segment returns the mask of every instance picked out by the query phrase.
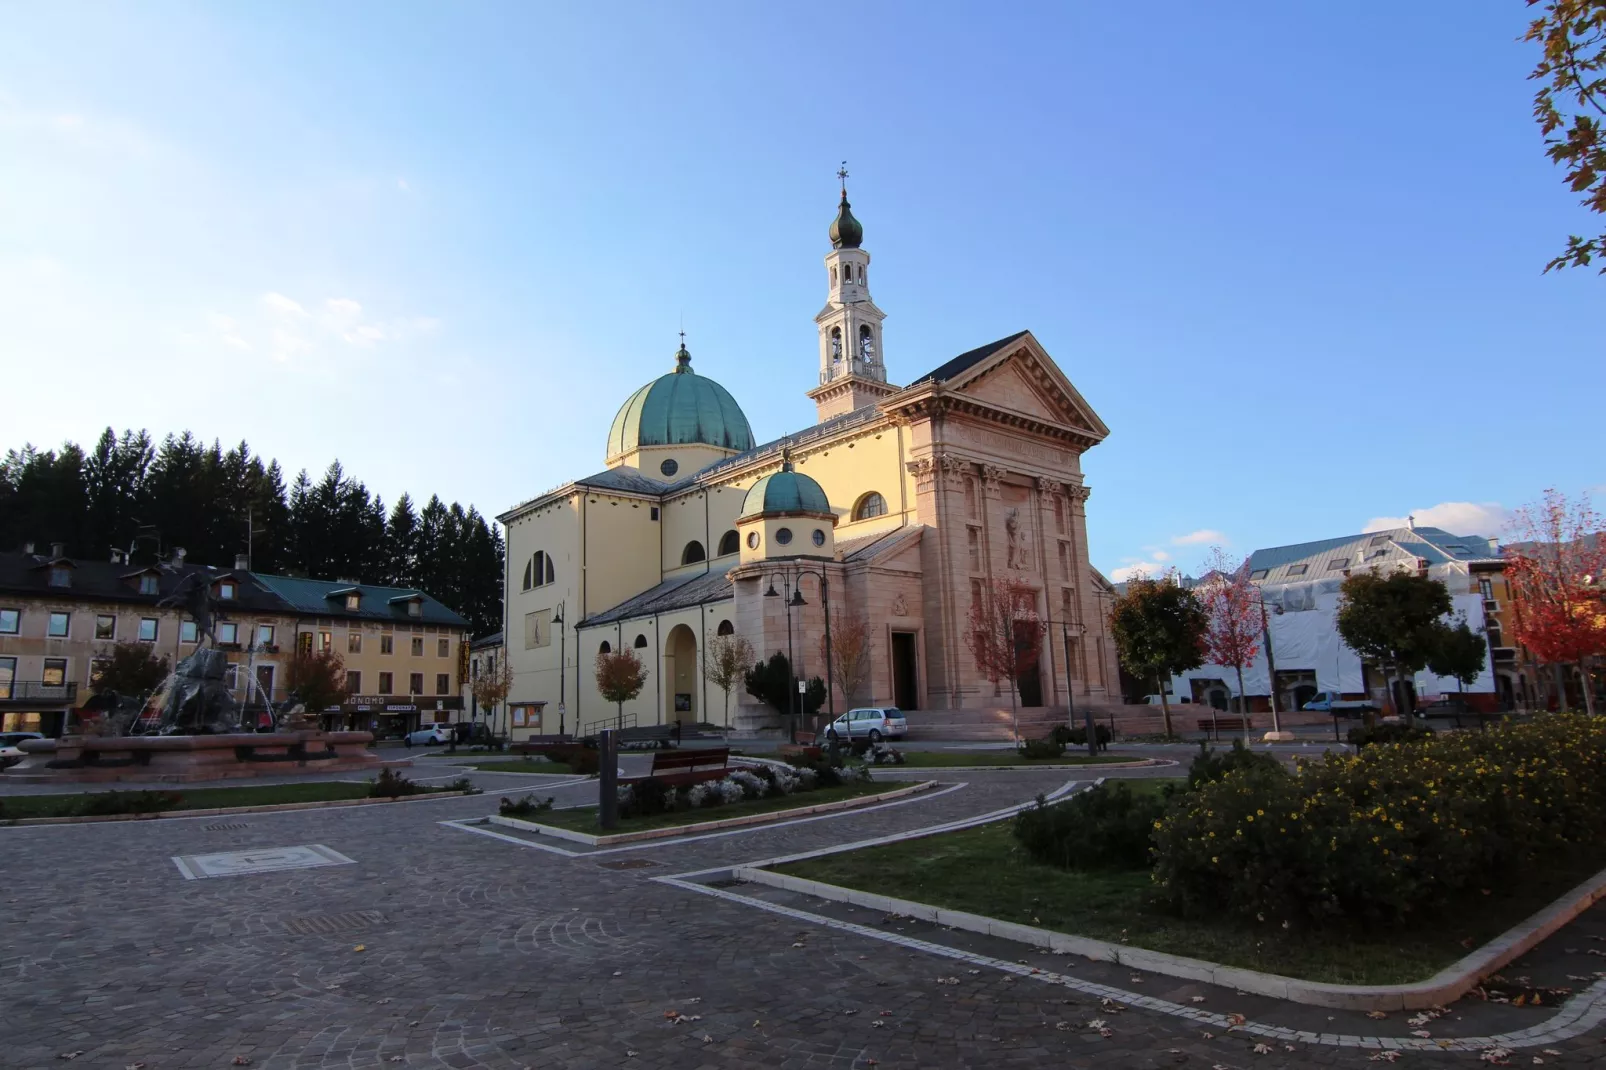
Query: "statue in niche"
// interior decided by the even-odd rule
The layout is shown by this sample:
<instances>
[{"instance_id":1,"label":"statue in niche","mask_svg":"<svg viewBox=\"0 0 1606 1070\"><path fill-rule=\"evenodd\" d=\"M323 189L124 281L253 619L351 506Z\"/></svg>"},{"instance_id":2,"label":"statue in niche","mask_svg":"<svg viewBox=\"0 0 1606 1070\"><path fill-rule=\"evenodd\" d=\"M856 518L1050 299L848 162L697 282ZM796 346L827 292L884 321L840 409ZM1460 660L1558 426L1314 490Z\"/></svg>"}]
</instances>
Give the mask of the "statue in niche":
<instances>
[{"instance_id":1,"label":"statue in niche","mask_svg":"<svg viewBox=\"0 0 1606 1070\"><path fill-rule=\"evenodd\" d=\"M1008 568L1025 571L1029 566L1029 545L1018 507L1010 507L1005 511L1006 553L1006 563Z\"/></svg>"}]
</instances>

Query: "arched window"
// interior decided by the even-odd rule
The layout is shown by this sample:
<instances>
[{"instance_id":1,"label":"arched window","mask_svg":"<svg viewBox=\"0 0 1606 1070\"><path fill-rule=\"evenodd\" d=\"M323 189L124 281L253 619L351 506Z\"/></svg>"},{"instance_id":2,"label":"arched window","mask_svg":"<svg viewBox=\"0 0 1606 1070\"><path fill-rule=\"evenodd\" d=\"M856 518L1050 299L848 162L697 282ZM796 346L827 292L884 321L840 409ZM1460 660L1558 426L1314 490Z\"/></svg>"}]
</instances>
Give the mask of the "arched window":
<instances>
[{"instance_id":1,"label":"arched window","mask_svg":"<svg viewBox=\"0 0 1606 1070\"><path fill-rule=\"evenodd\" d=\"M532 586L532 570L533 562L527 562L523 573L522 586L522 590L530 590Z\"/></svg>"},{"instance_id":2,"label":"arched window","mask_svg":"<svg viewBox=\"0 0 1606 1070\"><path fill-rule=\"evenodd\" d=\"M612 652L611 644L607 641L603 641L600 645L599 654L608 654Z\"/></svg>"},{"instance_id":3,"label":"arched window","mask_svg":"<svg viewBox=\"0 0 1606 1070\"><path fill-rule=\"evenodd\" d=\"M868 324L859 326L859 358L867 362L873 360L874 348L872 328Z\"/></svg>"},{"instance_id":4,"label":"arched window","mask_svg":"<svg viewBox=\"0 0 1606 1070\"><path fill-rule=\"evenodd\" d=\"M872 491L865 494L860 497L853 508L852 519L856 521L882 516L887 513L887 505L884 497L877 492Z\"/></svg>"},{"instance_id":5,"label":"arched window","mask_svg":"<svg viewBox=\"0 0 1606 1070\"><path fill-rule=\"evenodd\" d=\"M830 335L830 355L833 360L840 360L842 353L842 337L840 327L832 327Z\"/></svg>"},{"instance_id":6,"label":"arched window","mask_svg":"<svg viewBox=\"0 0 1606 1070\"><path fill-rule=\"evenodd\" d=\"M686 544L682 556L682 564L686 565L706 561L706 554L703 546L698 540L692 540Z\"/></svg>"},{"instance_id":7,"label":"arched window","mask_svg":"<svg viewBox=\"0 0 1606 1070\"><path fill-rule=\"evenodd\" d=\"M537 551L527 565L524 573L523 587L526 590L555 582L555 572L553 562L550 556L543 551Z\"/></svg>"},{"instance_id":8,"label":"arched window","mask_svg":"<svg viewBox=\"0 0 1606 1070\"><path fill-rule=\"evenodd\" d=\"M833 288L837 285L838 277L838 272L837 268L833 266L830 270L830 284Z\"/></svg>"},{"instance_id":9,"label":"arched window","mask_svg":"<svg viewBox=\"0 0 1606 1070\"><path fill-rule=\"evenodd\" d=\"M721 636L734 634L734 628L732 623L728 618L720 621L716 630L716 634Z\"/></svg>"},{"instance_id":10,"label":"arched window","mask_svg":"<svg viewBox=\"0 0 1606 1070\"><path fill-rule=\"evenodd\" d=\"M737 531L733 529L727 531L721 538L718 552L720 556L734 554L739 551L739 539Z\"/></svg>"},{"instance_id":11,"label":"arched window","mask_svg":"<svg viewBox=\"0 0 1606 1070\"><path fill-rule=\"evenodd\" d=\"M635 639L633 644L636 649L643 649L648 646L648 642L644 634L638 634Z\"/></svg>"}]
</instances>

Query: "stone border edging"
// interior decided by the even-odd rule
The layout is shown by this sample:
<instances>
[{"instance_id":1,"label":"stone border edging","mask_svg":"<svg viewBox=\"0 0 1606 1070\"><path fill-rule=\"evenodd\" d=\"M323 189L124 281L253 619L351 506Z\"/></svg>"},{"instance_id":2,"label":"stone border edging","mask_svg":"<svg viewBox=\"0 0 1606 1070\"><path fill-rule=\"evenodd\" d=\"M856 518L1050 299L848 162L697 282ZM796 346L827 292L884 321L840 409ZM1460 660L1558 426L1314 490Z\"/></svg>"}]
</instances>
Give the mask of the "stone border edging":
<instances>
[{"instance_id":1,"label":"stone border edging","mask_svg":"<svg viewBox=\"0 0 1606 1070\"><path fill-rule=\"evenodd\" d=\"M882 803L936 788L938 781L923 781L900 789L809 806L773 811L714 821L598 836L497 814L489 817L490 823L593 846L605 846L668 838L702 832L741 827Z\"/></svg>"},{"instance_id":2,"label":"stone border edging","mask_svg":"<svg viewBox=\"0 0 1606 1070\"><path fill-rule=\"evenodd\" d=\"M433 792L408 796L327 800L258 805L241 807L222 807L126 814L66 816L8 819L0 819L0 828L127 821L142 821L169 818L191 818L239 814L356 806L409 801L425 801L431 799L465 797L483 793L479 791L454 791L450 792Z\"/></svg>"},{"instance_id":3,"label":"stone border edging","mask_svg":"<svg viewBox=\"0 0 1606 1070\"><path fill-rule=\"evenodd\" d=\"M1413 984L1374 986L1330 984L1266 973L1091 939L807 879L774 873L758 866L741 866L730 871L736 879L1006 939L1164 975L1226 987L1313 1006L1351 1010L1413 1010L1448 1004L1466 993L1484 977L1526 953L1606 895L1606 869L1551 904L1427 980ZM815 857L840 851L814 852ZM902 835L886 842L916 837Z\"/></svg>"}]
</instances>

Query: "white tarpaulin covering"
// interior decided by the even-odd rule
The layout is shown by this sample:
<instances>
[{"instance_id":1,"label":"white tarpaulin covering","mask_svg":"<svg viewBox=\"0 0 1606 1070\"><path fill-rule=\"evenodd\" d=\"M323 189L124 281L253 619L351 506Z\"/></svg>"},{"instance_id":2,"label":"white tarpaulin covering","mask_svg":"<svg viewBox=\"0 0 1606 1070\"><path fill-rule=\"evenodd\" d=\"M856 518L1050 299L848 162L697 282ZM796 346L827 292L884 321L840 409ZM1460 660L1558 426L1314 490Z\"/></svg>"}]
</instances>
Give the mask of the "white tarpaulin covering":
<instances>
[{"instance_id":1,"label":"white tarpaulin covering","mask_svg":"<svg viewBox=\"0 0 1606 1070\"><path fill-rule=\"evenodd\" d=\"M1307 671L1316 673L1316 690L1350 694L1364 692L1360 658L1341 641L1336 624L1340 580L1266 586L1260 591L1267 604L1273 655L1278 672ZM1191 695L1192 680L1219 680L1232 697L1238 694L1237 669L1207 664L1173 679L1172 688L1177 696ZM1452 621L1464 617L1475 632L1484 627L1483 602L1479 594L1452 594ZM1269 695L1266 654L1263 641L1254 663L1243 670L1244 691L1251 696ZM1460 685L1454 680L1423 671L1414 677L1418 700L1456 692ZM1466 691L1494 691L1493 675L1487 660L1482 674ZM1273 609L1280 604L1284 611L1278 615Z\"/></svg>"}]
</instances>

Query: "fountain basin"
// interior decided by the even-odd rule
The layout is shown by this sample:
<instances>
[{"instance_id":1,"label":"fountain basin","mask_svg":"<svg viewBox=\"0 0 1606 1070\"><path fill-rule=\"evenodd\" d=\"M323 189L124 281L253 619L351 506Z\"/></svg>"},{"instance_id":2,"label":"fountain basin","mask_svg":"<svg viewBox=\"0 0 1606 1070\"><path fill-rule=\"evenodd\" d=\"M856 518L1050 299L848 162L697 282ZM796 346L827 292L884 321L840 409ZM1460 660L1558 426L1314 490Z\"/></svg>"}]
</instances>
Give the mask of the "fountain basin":
<instances>
[{"instance_id":1,"label":"fountain basin","mask_svg":"<svg viewBox=\"0 0 1606 1070\"><path fill-rule=\"evenodd\" d=\"M410 759L386 760L368 748L374 736L368 732L326 732L312 729L266 733L110 737L78 736L22 742L23 761L0 773L0 780L55 783L90 783L128 781L179 783L319 772L378 772L381 768L412 765Z\"/></svg>"}]
</instances>

